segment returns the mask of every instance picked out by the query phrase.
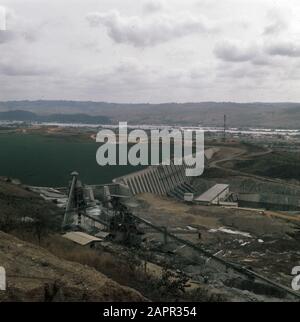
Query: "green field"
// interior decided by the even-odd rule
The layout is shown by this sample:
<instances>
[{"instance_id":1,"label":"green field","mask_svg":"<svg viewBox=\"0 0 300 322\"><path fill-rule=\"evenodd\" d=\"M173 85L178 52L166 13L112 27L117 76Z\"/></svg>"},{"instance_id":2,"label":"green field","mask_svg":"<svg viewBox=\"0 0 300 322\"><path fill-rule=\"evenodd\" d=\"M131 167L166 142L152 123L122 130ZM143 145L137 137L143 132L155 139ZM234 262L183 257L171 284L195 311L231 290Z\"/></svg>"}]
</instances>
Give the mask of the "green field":
<instances>
[{"instance_id":1,"label":"green field","mask_svg":"<svg viewBox=\"0 0 300 322\"><path fill-rule=\"evenodd\" d=\"M140 167L126 166L110 166L100 167L96 162L96 153L98 145L91 141L82 141L74 139L54 138L39 135L8 133L0 135L0 147L1 151L0 168L0 176L7 176L20 179L25 184L40 186L67 186L70 177L69 175L74 169L80 173L80 177L84 183L93 184L110 183L112 179L140 169Z\"/></svg>"},{"instance_id":2,"label":"green field","mask_svg":"<svg viewBox=\"0 0 300 322\"><path fill-rule=\"evenodd\" d=\"M271 177L271 178L288 179L286 180L293 179L300 180L300 154L298 153L278 151L274 151L266 155L258 157L254 159L233 161L226 163L225 161L224 165L230 168L249 173L262 176Z\"/></svg>"}]
</instances>

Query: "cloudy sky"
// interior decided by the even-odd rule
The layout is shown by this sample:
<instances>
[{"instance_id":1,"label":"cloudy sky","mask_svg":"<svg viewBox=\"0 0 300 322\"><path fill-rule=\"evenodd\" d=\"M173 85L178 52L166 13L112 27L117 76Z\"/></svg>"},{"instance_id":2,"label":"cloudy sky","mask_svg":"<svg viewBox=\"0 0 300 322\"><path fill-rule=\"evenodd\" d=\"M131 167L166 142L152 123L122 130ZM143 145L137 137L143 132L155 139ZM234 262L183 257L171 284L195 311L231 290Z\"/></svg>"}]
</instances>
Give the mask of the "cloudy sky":
<instances>
[{"instance_id":1,"label":"cloudy sky","mask_svg":"<svg viewBox=\"0 0 300 322\"><path fill-rule=\"evenodd\" d=\"M0 100L41 99L58 99L121 102L183 102L210 101L300 101L300 0L110 0L0 0Z\"/></svg>"}]
</instances>

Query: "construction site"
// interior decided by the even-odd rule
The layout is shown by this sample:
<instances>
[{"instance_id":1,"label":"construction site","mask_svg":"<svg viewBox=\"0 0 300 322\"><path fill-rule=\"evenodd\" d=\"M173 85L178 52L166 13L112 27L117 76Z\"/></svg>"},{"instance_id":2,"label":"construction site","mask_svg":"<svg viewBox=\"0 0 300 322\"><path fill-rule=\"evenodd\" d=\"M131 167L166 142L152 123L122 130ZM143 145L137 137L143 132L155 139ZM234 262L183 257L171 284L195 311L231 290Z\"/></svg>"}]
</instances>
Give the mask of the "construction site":
<instances>
[{"instance_id":1,"label":"construction site","mask_svg":"<svg viewBox=\"0 0 300 322\"><path fill-rule=\"evenodd\" d=\"M90 183L81 171L86 165L67 173L63 186L42 186L23 184L20 180L1 176L0 185L0 201L1 205L0 230L21 239L11 242L15 245L24 245L24 241L36 244L40 247L38 254L35 246L26 246L30 251L24 259L24 246L13 251L19 255L19 262L12 261L13 256L8 242L0 262L8 269L11 293L7 300L13 299L66 301L73 300L87 301L108 299L113 300L139 300L248 301L299 301L299 292L293 290L291 284L294 278L292 270L300 264L300 205L299 201L300 187L297 162L299 141L295 135L293 141L282 139L280 146L274 146L274 134L259 136L255 133L243 135L227 130L224 118L224 129L218 132L207 132L205 136L204 171L201 176L191 177L186 175L187 165L163 164L140 167L135 171L128 168L105 183ZM61 151L66 150L67 137L76 143L79 153L67 159L80 158L81 147L95 141L94 128L40 127L36 139L55 137L54 145L62 144ZM104 294L98 290L98 271L120 285L115 285L116 293ZM84 288L76 284L71 265L65 260L97 269L97 275L78 268ZM17 138L25 138L37 129L28 126L25 133L20 126ZM35 268L38 278L28 275L28 265ZM95 295L86 291L94 284ZM110 173L120 173L111 166ZM8 240L9 236L0 236L1 240ZM65 272L62 280L60 271ZM91 276L87 282L84 276ZM122 284L131 290L124 290ZM90 146L91 153L96 147ZM34 142L31 137L28 144ZM55 267L50 272L48 267Z\"/></svg>"},{"instance_id":2,"label":"construction site","mask_svg":"<svg viewBox=\"0 0 300 322\"><path fill-rule=\"evenodd\" d=\"M98 318L179 317L185 317L203 318L202 302L300 302L300 27L300 1L248 0L143 0L139 1L119 0L52 0L1 0L0 8L0 302L73 302L88 303L89 308L66 310L67 315L95 322ZM55 321L59 314L49 308L44 314ZM210 317L217 311L224 320L225 311L208 309ZM42 315L28 306L31 320L35 313L40 320ZM99 302L108 302L105 315ZM165 314L154 315L161 305ZM139 309L137 304L115 302L144 302ZM241 316L231 310L230 319ZM93 317L90 302L96 302Z\"/></svg>"},{"instance_id":3,"label":"construction site","mask_svg":"<svg viewBox=\"0 0 300 322\"><path fill-rule=\"evenodd\" d=\"M80 174L75 171L70 174L70 180L66 187L47 188L30 186L29 190L40 195L44 199L51 202L64 211L62 223L62 237L80 247L92 249L95 255L101 250L127 257L134 256L142 265L144 272L150 276L161 277L165 269L184 279L184 294L196 294L205 291L207 301L299 301L300 294L290 287L293 279L292 268L300 264L299 242L300 238L300 205L299 201L300 185L296 182L276 178L266 177L235 169L232 162L262 159L274 153L273 149L222 139L219 144L206 144L205 155L205 171L201 177L186 177L185 172L186 167L172 164L152 166L115 179L108 184L92 185L81 181Z\"/></svg>"}]
</instances>

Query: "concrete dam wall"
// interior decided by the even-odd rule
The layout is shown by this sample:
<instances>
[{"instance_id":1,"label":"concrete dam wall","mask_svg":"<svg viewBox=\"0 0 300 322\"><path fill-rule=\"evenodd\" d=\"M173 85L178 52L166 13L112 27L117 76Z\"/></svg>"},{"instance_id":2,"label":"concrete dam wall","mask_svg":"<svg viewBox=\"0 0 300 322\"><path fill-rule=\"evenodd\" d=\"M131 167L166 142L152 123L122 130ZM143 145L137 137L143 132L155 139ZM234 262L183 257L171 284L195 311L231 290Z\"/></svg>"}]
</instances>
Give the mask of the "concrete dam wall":
<instances>
[{"instance_id":1,"label":"concrete dam wall","mask_svg":"<svg viewBox=\"0 0 300 322\"><path fill-rule=\"evenodd\" d=\"M123 184L127 185L133 195L148 192L161 195L169 193L177 187L185 182L189 182L190 178L185 176L185 166L176 166L172 164L168 166L162 165L155 166L151 166L146 169L115 179L114 182Z\"/></svg>"},{"instance_id":2,"label":"concrete dam wall","mask_svg":"<svg viewBox=\"0 0 300 322\"><path fill-rule=\"evenodd\" d=\"M172 195L175 197L182 198L185 192L195 192L191 184L191 177L186 176L186 169L193 167L186 165L175 165L172 163L169 165L164 165L150 166L143 170L139 171L114 179L112 182L127 186L133 196L135 195L147 192L160 195ZM213 148L205 150L205 165L207 165L209 161L218 150L217 148Z\"/></svg>"}]
</instances>

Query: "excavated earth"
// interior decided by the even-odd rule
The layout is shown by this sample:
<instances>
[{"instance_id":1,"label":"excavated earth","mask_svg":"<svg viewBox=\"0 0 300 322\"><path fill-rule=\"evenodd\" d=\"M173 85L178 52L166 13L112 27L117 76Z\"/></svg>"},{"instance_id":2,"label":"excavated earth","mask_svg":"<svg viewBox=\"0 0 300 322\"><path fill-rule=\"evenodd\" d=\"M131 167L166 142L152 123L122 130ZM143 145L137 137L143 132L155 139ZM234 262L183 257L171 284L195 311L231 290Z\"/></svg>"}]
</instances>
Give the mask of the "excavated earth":
<instances>
[{"instance_id":1,"label":"excavated earth","mask_svg":"<svg viewBox=\"0 0 300 322\"><path fill-rule=\"evenodd\" d=\"M53 255L44 249L35 245L20 240L10 235L0 231L0 265L6 269L7 287L7 291L0 291L0 301L106 301L145 301L146 299L138 292L130 288L122 286L92 268L76 263L63 260Z\"/></svg>"},{"instance_id":2,"label":"excavated earth","mask_svg":"<svg viewBox=\"0 0 300 322\"><path fill-rule=\"evenodd\" d=\"M150 194L145 194L138 197L138 204L135 208L135 213L146 220L158 226L165 227L170 231L176 234L176 230L187 230L194 229L202 234L200 240L197 233L180 233L179 237L197 244L217 256L240 265L246 266L267 277L287 287L291 288L292 277L291 272L292 268L299 265L300 261L299 243L300 233L298 222L276 217L276 213L262 213L258 211L248 211L241 209L230 209L214 206L205 206L186 204L166 197L154 196ZM195 254L189 254L185 246L180 252L189 258L195 258ZM162 236L156 233L152 238L162 240ZM175 250L177 255L179 250Z\"/></svg>"}]
</instances>

